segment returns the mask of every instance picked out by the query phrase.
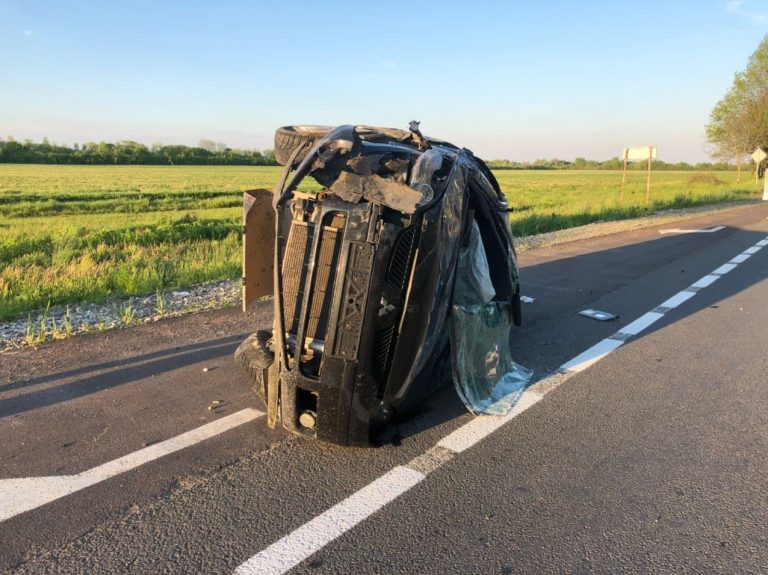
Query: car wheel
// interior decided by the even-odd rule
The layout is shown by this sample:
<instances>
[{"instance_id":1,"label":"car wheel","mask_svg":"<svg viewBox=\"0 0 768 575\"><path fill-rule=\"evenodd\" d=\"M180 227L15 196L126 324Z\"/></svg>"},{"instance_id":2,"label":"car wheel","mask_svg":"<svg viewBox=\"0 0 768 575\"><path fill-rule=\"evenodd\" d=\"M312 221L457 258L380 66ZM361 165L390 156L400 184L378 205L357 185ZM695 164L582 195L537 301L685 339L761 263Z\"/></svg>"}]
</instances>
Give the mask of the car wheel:
<instances>
[{"instance_id":1,"label":"car wheel","mask_svg":"<svg viewBox=\"0 0 768 575\"><path fill-rule=\"evenodd\" d=\"M303 160L307 153L318 140L330 132L333 128L326 126L287 126L276 129L274 140L274 152L276 161L282 165L286 165L289 161L293 153L297 148L302 147L302 151L298 154L295 160L297 162Z\"/></svg>"}]
</instances>

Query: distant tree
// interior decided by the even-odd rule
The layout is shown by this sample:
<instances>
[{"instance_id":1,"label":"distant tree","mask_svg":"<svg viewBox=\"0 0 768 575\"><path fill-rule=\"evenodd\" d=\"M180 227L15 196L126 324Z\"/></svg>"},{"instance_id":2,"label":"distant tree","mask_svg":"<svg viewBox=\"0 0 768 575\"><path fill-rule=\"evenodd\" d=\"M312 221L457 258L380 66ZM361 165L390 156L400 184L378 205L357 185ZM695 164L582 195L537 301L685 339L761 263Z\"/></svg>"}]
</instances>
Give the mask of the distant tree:
<instances>
[{"instance_id":1,"label":"distant tree","mask_svg":"<svg viewBox=\"0 0 768 575\"><path fill-rule=\"evenodd\" d=\"M227 149L226 144L218 142L208 139L201 139L198 144L198 147L209 152L214 153L218 153L222 152Z\"/></svg>"},{"instance_id":2,"label":"distant tree","mask_svg":"<svg viewBox=\"0 0 768 575\"><path fill-rule=\"evenodd\" d=\"M263 157L263 163L266 165L276 165L277 163L275 157L274 150L270 149L266 149L261 152L261 156Z\"/></svg>"},{"instance_id":3,"label":"distant tree","mask_svg":"<svg viewBox=\"0 0 768 575\"><path fill-rule=\"evenodd\" d=\"M740 176L741 166L746 156L759 146L768 148L768 36L765 36L749 60L746 69L736 74L731 88L712 110L706 129L707 140L713 147L712 157L722 160L736 160Z\"/></svg>"},{"instance_id":4,"label":"distant tree","mask_svg":"<svg viewBox=\"0 0 768 575\"><path fill-rule=\"evenodd\" d=\"M198 144L198 147L209 152L214 152L216 149L216 144L214 141L207 139L201 139Z\"/></svg>"},{"instance_id":5,"label":"distant tree","mask_svg":"<svg viewBox=\"0 0 768 575\"><path fill-rule=\"evenodd\" d=\"M621 169L623 164L621 160L617 157L614 157L609 160L605 161L601 163L601 169L609 169L616 170Z\"/></svg>"}]
</instances>

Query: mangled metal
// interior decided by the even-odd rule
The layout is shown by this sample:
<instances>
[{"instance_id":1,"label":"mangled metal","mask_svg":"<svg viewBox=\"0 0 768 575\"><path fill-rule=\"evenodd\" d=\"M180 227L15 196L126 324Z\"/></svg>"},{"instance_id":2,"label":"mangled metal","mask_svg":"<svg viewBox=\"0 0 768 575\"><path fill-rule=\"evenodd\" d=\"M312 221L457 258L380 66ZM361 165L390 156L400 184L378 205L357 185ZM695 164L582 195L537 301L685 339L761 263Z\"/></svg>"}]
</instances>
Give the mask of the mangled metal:
<instances>
[{"instance_id":1,"label":"mangled metal","mask_svg":"<svg viewBox=\"0 0 768 575\"><path fill-rule=\"evenodd\" d=\"M384 178L376 174L362 175L344 171L340 173L337 179L328 189L328 193L336 196L345 201L357 203L364 199L369 202L377 203L392 209L400 211L406 214L413 214L419 204L432 198L431 187L428 195L409 186L391 179Z\"/></svg>"},{"instance_id":2,"label":"mangled metal","mask_svg":"<svg viewBox=\"0 0 768 575\"><path fill-rule=\"evenodd\" d=\"M278 151L288 164L273 196L274 220L274 323L243 343L237 357L267 407L269 425L280 423L291 431L335 443L364 445L370 442L372 430L418 405L437 386L452 379L446 372L453 363L453 380L466 382L459 393L473 412L481 413L489 400L499 411L499 385L489 385L494 376L508 390L513 363L502 341L508 341L511 324L520 322L518 270L503 197L488 168L467 150L423 136L415 125L411 131L363 127L281 129L284 135L275 142L293 146ZM320 193L299 193L297 186L309 175L323 187ZM246 231L245 250L268 250L272 247L252 244ZM494 343L481 358L480 340ZM496 362L492 371L481 372L479 365ZM513 400L511 392L502 394L510 404ZM475 314L475 305L488 307Z\"/></svg>"}]
</instances>

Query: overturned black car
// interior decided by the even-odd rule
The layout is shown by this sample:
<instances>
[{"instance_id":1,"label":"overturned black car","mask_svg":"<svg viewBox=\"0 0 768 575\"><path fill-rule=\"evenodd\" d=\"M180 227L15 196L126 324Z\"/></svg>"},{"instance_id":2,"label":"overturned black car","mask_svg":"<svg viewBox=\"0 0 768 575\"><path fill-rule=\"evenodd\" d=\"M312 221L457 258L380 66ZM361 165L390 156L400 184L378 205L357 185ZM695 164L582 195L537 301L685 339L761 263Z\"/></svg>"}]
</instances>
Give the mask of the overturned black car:
<instances>
[{"instance_id":1,"label":"overturned black car","mask_svg":"<svg viewBox=\"0 0 768 575\"><path fill-rule=\"evenodd\" d=\"M258 396L266 402L269 426L280 423L288 430L338 444L368 445L374 432L397 415L410 411L443 383L453 380L466 405L478 414L526 385L528 375L509 358L509 327L521 322L518 270L504 196L488 167L468 150L423 136L414 122L409 131L348 125L335 128L303 126L280 128L275 135L275 156L286 168L276 189L245 192L244 235L244 308L262 296L273 294L274 319L261 327L238 348L235 356ZM316 191L298 191L298 186L308 175L317 183ZM498 391L500 381L511 377L512 387Z\"/></svg>"}]
</instances>

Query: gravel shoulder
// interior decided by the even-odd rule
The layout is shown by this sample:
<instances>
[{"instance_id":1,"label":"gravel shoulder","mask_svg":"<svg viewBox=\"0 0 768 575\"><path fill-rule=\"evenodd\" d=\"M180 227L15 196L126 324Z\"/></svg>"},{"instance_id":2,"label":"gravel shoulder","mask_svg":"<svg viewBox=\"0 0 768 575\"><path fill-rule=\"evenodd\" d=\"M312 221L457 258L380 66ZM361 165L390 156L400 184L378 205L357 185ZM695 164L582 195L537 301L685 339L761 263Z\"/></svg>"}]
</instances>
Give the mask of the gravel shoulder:
<instances>
[{"instance_id":1,"label":"gravel shoulder","mask_svg":"<svg viewBox=\"0 0 768 575\"><path fill-rule=\"evenodd\" d=\"M232 307L240 305L241 289L240 279L216 282L211 282L169 292L146 296L112 300L102 303L83 303L55 306L12 321L0 322L0 354L10 350L39 345L47 341L64 338L84 333L98 332L158 321L199 311ZM598 222L579 227L515 239L517 252L524 252L547 246L608 235L624 231L682 221L721 211L744 209L763 202L757 199L657 212L642 218L605 222Z\"/></svg>"},{"instance_id":2,"label":"gravel shoulder","mask_svg":"<svg viewBox=\"0 0 768 575\"><path fill-rule=\"evenodd\" d=\"M237 280L210 282L174 291L146 296L112 300L102 303L83 303L56 306L13 321L0 322L0 353L13 349L38 345L51 340L61 339L80 334L91 333L149 323L200 311L239 306L241 294L241 282Z\"/></svg>"}]
</instances>

